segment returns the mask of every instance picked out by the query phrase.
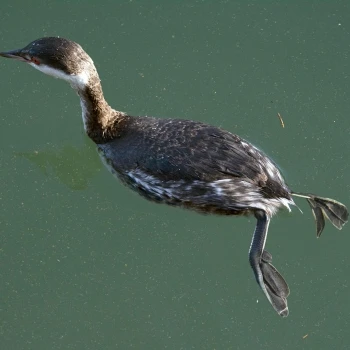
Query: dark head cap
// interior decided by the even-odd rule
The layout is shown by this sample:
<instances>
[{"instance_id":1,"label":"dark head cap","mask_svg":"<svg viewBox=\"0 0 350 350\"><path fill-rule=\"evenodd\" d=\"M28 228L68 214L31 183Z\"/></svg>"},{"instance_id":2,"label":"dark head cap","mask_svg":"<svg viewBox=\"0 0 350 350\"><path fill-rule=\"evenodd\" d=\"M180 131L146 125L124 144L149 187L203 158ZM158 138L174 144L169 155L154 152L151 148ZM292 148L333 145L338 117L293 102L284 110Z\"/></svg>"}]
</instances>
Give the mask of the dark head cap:
<instances>
[{"instance_id":1,"label":"dark head cap","mask_svg":"<svg viewBox=\"0 0 350 350\"><path fill-rule=\"evenodd\" d=\"M49 67L63 72L70 75L82 72L86 67L86 65L93 63L91 59L81 47L80 45L67 39L56 37L45 37L33 41L22 49L0 53L0 56L17 59L25 62L34 64L38 66L45 65Z\"/></svg>"}]
</instances>

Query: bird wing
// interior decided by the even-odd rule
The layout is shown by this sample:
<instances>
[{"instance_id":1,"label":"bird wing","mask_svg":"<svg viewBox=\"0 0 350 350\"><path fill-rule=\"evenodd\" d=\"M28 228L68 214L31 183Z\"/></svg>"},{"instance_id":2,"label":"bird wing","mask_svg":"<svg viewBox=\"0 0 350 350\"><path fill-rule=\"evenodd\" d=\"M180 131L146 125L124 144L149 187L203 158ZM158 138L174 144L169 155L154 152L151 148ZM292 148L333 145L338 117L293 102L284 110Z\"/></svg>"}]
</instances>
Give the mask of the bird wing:
<instances>
[{"instance_id":1,"label":"bird wing","mask_svg":"<svg viewBox=\"0 0 350 350\"><path fill-rule=\"evenodd\" d=\"M212 181L225 178L238 177L253 179L257 177L261 172L260 160L261 152L237 136L222 129L193 121L156 119L156 125L152 128L144 127L139 139L143 141L137 145L145 151L137 151L138 156L137 167L144 171L165 181L170 180L197 180Z\"/></svg>"}]
</instances>

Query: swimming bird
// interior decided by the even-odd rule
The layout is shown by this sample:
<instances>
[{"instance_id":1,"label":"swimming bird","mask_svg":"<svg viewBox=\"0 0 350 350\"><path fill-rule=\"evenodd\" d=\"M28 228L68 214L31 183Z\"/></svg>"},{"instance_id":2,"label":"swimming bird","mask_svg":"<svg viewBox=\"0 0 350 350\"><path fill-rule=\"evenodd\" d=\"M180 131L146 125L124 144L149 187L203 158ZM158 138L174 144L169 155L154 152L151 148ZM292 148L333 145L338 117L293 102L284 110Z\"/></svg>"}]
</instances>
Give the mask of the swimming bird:
<instances>
[{"instance_id":1,"label":"swimming bird","mask_svg":"<svg viewBox=\"0 0 350 350\"><path fill-rule=\"evenodd\" d=\"M272 264L272 255L264 249L269 225L272 216L279 210L284 207L290 210L290 205L295 205L292 196L298 196L307 199L315 218L317 237L321 235L327 218L336 228L341 229L348 219L348 209L342 204L332 199L320 197L312 194L303 194L292 192L286 184L276 164L255 146L236 135L220 128L195 121L180 119L165 119L149 117L135 117L111 108L104 98L99 76L92 60L79 44L67 39L56 37L46 37L35 40L21 49L0 53L1 57L10 58L27 63L39 71L68 82L80 98L84 127L87 134L96 144L101 158L110 171L126 185L147 199L156 202L195 210L202 213L210 213L222 215L254 215L257 221L249 251L249 261L257 282L268 300L279 315L286 317L289 312L287 302L289 288L283 277Z\"/></svg>"}]
</instances>

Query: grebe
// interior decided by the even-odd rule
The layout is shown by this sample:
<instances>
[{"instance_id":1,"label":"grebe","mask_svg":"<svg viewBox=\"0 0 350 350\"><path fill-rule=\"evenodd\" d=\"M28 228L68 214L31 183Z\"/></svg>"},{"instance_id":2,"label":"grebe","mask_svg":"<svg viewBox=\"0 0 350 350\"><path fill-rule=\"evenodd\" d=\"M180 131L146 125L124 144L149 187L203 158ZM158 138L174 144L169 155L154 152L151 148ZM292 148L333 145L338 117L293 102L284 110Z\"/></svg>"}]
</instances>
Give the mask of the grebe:
<instances>
[{"instance_id":1,"label":"grebe","mask_svg":"<svg viewBox=\"0 0 350 350\"><path fill-rule=\"evenodd\" d=\"M285 317L289 314L287 303L289 287L281 275L272 264L272 255L264 250L269 224L272 217L280 208L285 207L290 211L290 205L295 205L291 195L299 196L307 199L315 218L317 236L320 236L327 218L336 228L341 229L348 219L348 211L344 205L332 199L324 198L310 194L301 194L293 192L289 189L275 164L260 150L240 137L222 129L195 121L178 119L159 119L151 117L134 117L111 108L104 98L99 77L92 60L79 44L63 38L53 37L45 37L32 42L22 49L0 53L2 57L11 58L24 62L45 73L69 82L80 98L84 127L87 134L97 145L99 154L106 165L123 183L149 200L195 210L204 213L212 213L226 215L244 215L253 214L257 221L249 251L249 261L258 284L277 313Z\"/></svg>"}]
</instances>

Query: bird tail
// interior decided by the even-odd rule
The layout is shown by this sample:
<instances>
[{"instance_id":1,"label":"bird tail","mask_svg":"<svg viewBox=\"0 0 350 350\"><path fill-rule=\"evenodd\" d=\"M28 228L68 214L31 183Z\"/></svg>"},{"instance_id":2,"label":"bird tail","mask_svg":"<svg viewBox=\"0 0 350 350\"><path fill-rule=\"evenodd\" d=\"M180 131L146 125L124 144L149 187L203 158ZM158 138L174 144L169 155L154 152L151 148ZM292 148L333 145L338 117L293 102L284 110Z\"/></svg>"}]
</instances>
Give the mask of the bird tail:
<instances>
[{"instance_id":1,"label":"bird tail","mask_svg":"<svg viewBox=\"0 0 350 350\"><path fill-rule=\"evenodd\" d=\"M333 199L320 197L312 194L308 194L296 193L292 192L292 195L299 197L306 198L312 210L316 223L316 231L317 237L320 237L325 225L325 218L329 220L337 229L341 230L342 228L348 220L349 213L345 205Z\"/></svg>"}]
</instances>

